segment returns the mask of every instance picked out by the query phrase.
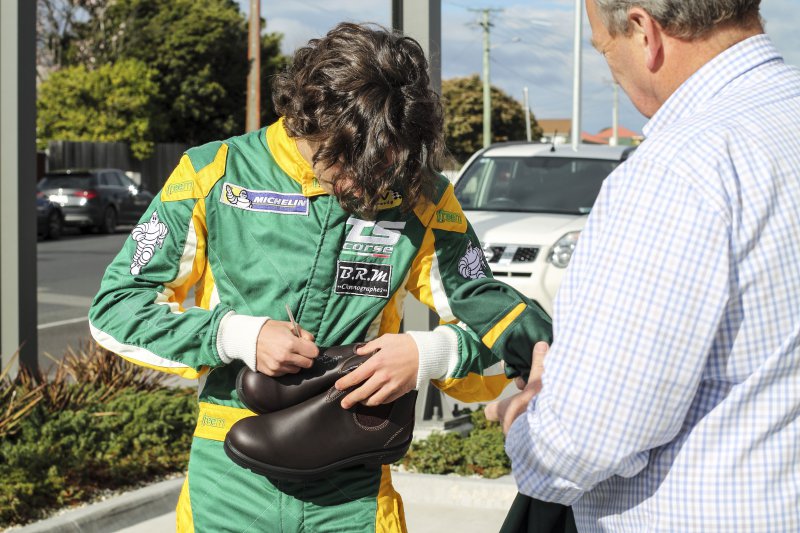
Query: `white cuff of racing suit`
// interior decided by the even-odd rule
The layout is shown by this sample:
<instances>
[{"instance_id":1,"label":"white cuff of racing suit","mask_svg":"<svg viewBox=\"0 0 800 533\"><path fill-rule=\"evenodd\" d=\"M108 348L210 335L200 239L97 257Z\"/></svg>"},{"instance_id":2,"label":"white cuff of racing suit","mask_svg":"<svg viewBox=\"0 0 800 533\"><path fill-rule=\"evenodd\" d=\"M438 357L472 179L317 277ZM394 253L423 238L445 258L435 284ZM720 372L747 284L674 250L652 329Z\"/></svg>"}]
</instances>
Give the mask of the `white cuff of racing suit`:
<instances>
[{"instance_id":1,"label":"white cuff of racing suit","mask_svg":"<svg viewBox=\"0 0 800 533\"><path fill-rule=\"evenodd\" d=\"M432 379L442 379L454 371L459 361L458 344L457 334L448 327L441 326L429 332L413 331L404 332L414 339L417 345L419 356L419 367L415 389L418 390Z\"/></svg>"},{"instance_id":2,"label":"white cuff of racing suit","mask_svg":"<svg viewBox=\"0 0 800 533\"><path fill-rule=\"evenodd\" d=\"M223 363L228 364L235 360L242 360L251 370L256 371L256 349L258 336L262 327L270 317L257 317L236 314L233 310L224 316L218 328L216 344L218 354Z\"/></svg>"}]
</instances>

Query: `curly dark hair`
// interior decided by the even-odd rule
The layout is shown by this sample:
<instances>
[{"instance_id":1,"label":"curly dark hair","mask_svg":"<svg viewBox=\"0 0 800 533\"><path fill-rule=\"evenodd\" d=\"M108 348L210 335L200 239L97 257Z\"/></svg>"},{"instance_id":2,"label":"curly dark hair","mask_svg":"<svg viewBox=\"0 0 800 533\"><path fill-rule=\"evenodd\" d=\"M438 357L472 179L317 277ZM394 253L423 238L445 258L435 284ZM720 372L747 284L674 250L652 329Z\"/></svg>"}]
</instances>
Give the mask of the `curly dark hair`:
<instances>
[{"instance_id":1,"label":"curly dark hair","mask_svg":"<svg viewBox=\"0 0 800 533\"><path fill-rule=\"evenodd\" d=\"M340 23L320 39L313 39L295 52L291 65L275 78L273 85L273 100L277 113L283 116L289 136L320 143L312 161L326 169L340 165L333 179L334 193L345 210L364 214L374 214L379 199L391 190L403 193L403 209L412 209L422 198L431 198L436 172L440 169L444 151L442 108L438 96L430 86L428 63L418 41L374 24Z\"/></svg>"}]
</instances>

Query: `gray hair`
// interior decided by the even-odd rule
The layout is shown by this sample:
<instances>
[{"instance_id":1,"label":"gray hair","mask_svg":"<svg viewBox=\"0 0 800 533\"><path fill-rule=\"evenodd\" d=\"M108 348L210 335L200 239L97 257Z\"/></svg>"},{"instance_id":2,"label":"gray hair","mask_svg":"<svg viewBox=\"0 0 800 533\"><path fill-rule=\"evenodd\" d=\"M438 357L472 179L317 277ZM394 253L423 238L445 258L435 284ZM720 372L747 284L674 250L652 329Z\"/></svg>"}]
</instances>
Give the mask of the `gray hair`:
<instances>
[{"instance_id":1,"label":"gray hair","mask_svg":"<svg viewBox=\"0 0 800 533\"><path fill-rule=\"evenodd\" d=\"M593 0L608 31L612 36L629 32L627 14L630 8L639 7L648 12L668 34L676 38L693 39L702 36L718 25L729 22L743 24L749 24L757 20L760 25L759 8L760 0Z\"/></svg>"}]
</instances>

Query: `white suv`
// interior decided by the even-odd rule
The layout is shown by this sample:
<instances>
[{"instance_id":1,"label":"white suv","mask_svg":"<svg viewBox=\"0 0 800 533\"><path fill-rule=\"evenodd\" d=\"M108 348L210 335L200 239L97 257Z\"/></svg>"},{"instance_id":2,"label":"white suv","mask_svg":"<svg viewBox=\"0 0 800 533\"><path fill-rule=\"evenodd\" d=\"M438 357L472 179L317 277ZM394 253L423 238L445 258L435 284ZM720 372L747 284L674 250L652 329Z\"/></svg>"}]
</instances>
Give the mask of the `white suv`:
<instances>
[{"instance_id":1,"label":"white suv","mask_svg":"<svg viewBox=\"0 0 800 533\"><path fill-rule=\"evenodd\" d=\"M494 276L538 302L548 313L552 315L553 300L580 234L604 179L629 155L633 148L598 145L580 145L576 152L568 145L551 145L527 143L505 143L491 146L476 153L467 161L456 178L455 193L483 245L484 253Z\"/></svg>"}]
</instances>

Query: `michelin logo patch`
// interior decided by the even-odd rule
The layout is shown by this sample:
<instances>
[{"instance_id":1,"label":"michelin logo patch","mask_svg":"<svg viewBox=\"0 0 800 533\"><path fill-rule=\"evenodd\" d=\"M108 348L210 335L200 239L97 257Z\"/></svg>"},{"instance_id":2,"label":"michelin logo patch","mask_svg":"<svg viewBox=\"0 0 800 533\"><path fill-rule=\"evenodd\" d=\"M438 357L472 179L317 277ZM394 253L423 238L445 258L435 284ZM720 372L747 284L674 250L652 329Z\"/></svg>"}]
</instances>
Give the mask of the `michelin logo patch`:
<instances>
[{"instance_id":1,"label":"michelin logo patch","mask_svg":"<svg viewBox=\"0 0 800 533\"><path fill-rule=\"evenodd\" d=\"M469 279L474 279L485 278L484 265L486 262L482 249L473 245L471 241L469 241L464 255L459 259L458 270L462 277Z\"/></svg>"},{"instance_id":2,"label":"michelin logo patch","mask_svg":"<svg viewBox=\"0 0 800 533\"><path fill-rule=\"evenodd\" d=\"M230 183L224 183L220 203L244 210L262 212L269 212L281 214L302 215L309 215L309 202L308 198L298 193L284 193L269 191L250 190Z\"/></svg>"},{"instance_id":3,"label":"michelin logo patch","mask_svg":"<svg viewBox=\"0 0 800 533\"><path fill-rule=\"evenodd\" d=\"M164 223L160 221L157 211L153 211L149 221L141 223L134 227L131 234L131 238L138 243L133 256L129 272L133 275L139 275L141 271L150 261L154 257L156 245L160 249L163 245L165 239L169 232L168 228Z\"/></svg>"},{"instance_id":4,"label":"michelin logo patch","mask_svg":"<svg viewBox=\"0 0 800 533\"><path fill-rule=\"evenodd\" d=\"M347 295L366 296L381 298L389 298L392 265L345 261L337 261L337 271L335 283L335 294Z\"/></svg>"}]
</instances>

